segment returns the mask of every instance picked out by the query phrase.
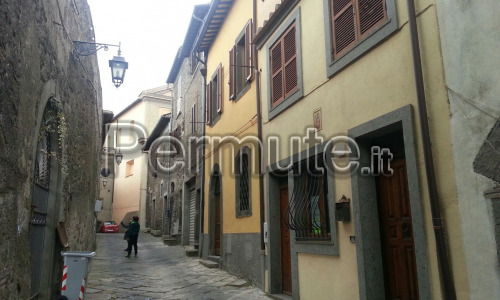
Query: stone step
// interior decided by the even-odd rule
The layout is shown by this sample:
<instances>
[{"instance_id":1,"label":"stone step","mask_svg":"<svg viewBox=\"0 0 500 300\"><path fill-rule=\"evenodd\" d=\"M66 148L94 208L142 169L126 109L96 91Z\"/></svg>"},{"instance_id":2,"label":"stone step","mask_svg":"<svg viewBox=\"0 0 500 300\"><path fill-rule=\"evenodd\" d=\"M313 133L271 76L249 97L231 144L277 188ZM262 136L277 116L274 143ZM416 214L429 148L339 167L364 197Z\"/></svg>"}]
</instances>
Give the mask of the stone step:
<instances>
[{"instance_id":1,"label":"stone step","mask_svg":"<svg viewBox=\"0 0 500 300\"><path fill-rule=\"evenodd\" d=\"M190 257L194 257L198 256L198 249L193 248L195 247L189 246L184 248L186 249L185 250L186 256Z\"/></svg>"},{"instance_id":2,"label":"stone step","mask_svg":"<svg viewBox=\"0 0 500 300\"><path fill-rule=\"evenodd\" d=\"M218 268L218 263L214 262L210 260L201 260L198 262L208 268Z\"/></svg>"},{"instance_id":3,"label":"stone step","mask_svg":"<svg viewBox=\"0 0 500 300\"><path fill-rule=\"evenodd\" d=\"M246 280L242 279L239 279L237 280L227 284L227 286L240 287L248 286L249 284Z\"/></svg>"},{"instance_id":4,"label":"stone step","mask_svg":"<svg viewBox=\"0 0 500 300\"><path fill-rule=\"evenodd\" d=\"M208 256L207 259L214 262L218 264L220 261L220 256Z\"/></svg>"}]
</instances>

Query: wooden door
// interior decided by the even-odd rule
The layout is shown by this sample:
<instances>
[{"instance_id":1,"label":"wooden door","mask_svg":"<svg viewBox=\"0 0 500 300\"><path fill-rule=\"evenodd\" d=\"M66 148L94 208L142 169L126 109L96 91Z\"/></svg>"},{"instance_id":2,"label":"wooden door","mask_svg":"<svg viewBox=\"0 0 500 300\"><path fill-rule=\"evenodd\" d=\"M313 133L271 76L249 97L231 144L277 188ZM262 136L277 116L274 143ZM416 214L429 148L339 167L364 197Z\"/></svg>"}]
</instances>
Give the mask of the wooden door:
<instances>
[{"instance_id":1,"label":"wooden door","mask_svg":"<svg viewBox=\"0 0 500 300\"><path fill-rule=\"evenodd\" d=\"M288 204L288 186L281 186L280 189L280 214L281 236L281 260L282 282L282 289L284 294L292 295L292 280L291 271L290 236L290 230L285 226L285 222L287 215L286 213Z\"/></svg>"},{"instance_id":2,"label":"wooden door","mask_svg":"<svg viewBox=\"0 0 500 300\"><path fill-rule=\"evenodd\" d=\"M412 225L412 221L409 197L406 168L406 164L404 159L400 159L390 163L394 173L391 177L379 176L378 181L380 208L380 217L384 256L384 264L386 295L387 299L410 300L419 299L416 266L416 261Z\"/></svg>"},{"instance_id":3,"label":"wooden door","mask_svg":"<svg viewBox=\"0 0 500 300\"><path fill-rule=\"evenodd\" d=\"M221 246L220 248L221 242L221 215L220 198L220 194L216 194L218 195L215 195L215 224L214 241L215 245L214 246L214 253L217 257L221 255Z\"/></svg>"}]
</instances>

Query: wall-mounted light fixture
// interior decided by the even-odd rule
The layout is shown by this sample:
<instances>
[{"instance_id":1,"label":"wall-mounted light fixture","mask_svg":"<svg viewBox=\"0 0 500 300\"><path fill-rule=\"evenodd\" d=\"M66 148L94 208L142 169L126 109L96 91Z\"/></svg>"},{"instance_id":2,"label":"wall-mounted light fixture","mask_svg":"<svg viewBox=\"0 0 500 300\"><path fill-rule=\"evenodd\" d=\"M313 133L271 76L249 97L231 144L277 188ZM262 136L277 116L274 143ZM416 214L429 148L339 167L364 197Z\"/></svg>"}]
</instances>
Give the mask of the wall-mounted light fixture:
<instances>
[{"instance_id":1,"label":"wall-mounted light fixture","mask_svg":"<svg viewBox=\"0 0 500 300\"><path fill-rule=\"evenodd\" d=\"M118 165L122 162L123 156L119 149L119 143L120 135L118 119L116 119L116 128L117 126L116 133L116 141L117 149L115 153L115 158Z\"/></svg>"},{"instance_id":2,"label":"wall-mounted light fixture","mask_svg":"<svg viewBox=\"0 0 500 300\"><path fill-rule=\"evenodd\" d=\"M121 164L123 158L123 154L118 150L119 151L115 154L115 158L118 165L120 165L120 162Z\"/></svg>"},{"instance_id":3,"label":"wall-mounted light fixture","mask_svg":"<svg viewBox=\"0 0 500 300\"><path fill-rule=\"evenodd\" d=\"M111 69L112 80L117 89L123 82L126 70L128 69L128 64L125 60L121 55L121 43L117 45L98 43L78 41L73 41L74 47L74 53L76 57L85 56L89 56L95 54L98 50L103 49L107 51L109 47L118 47L118 56L114 56L112 60L109 60L109 65Z\"/></svg>"}]
</instances>

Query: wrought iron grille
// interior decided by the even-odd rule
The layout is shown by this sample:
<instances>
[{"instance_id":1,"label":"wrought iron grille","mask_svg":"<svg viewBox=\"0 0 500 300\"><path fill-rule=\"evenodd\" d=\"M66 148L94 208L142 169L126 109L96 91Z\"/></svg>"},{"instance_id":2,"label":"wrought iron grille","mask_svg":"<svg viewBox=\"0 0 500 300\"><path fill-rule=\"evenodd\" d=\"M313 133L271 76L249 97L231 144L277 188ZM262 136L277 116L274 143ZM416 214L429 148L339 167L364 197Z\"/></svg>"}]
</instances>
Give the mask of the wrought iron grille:
<instances>
[{"instance_id":1,"label":"wrought iron grille","mask_svg":"<svg viewBox=\"0 0 500 300\"><path fill-rule=\"evenodd\" d=\"M318 160L313 159L309 161L307 165L302 161L300 167L298 174L294 176L294 187L286 212L288 218L285 219L285 226L292 230L295 230L297 240L306 240L310 239L319 240L326 240L330 239L330 231L328 209L326 176L321 168L317 168Z\"/></svg>"},{"instance_id":2,"label":"wrought iron grille","mask_svg":"<svg viewBox=\"0 0 500 300\"><path fill-rule=\"evenodd\" d=\"M41 136L38 142L36 159L35 166L35 177L34 179L35 183L47 190L49 189L50 171L50 157L49 153L50 149L50 133L45 131L44 136Z\"/></svg>"},{"instance_id":3,"label":"wrought iron grille","mask_svg":"<svg viewBox=\"0 0 500 300\"><path fill-rule=\"evenodd\" d=\"M249 167L248 156L245 152L241 157L240 183L240 208L239 206L240 211L244 211L249 210L249 203L250 205L249 196Z\"/></svg>"}]
</instances>

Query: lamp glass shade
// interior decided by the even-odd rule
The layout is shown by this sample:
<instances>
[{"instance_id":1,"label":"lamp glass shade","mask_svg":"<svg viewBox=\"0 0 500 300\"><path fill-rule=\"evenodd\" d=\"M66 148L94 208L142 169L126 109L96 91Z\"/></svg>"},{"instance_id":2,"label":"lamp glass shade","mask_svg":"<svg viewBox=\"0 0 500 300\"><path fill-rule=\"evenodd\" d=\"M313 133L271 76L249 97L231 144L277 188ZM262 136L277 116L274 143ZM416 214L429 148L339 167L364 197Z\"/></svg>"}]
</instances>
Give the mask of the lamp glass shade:
<instances>
[{"instance_id":1,"label":"lamp glass shade","mask_svg":"<svg viewBox=\"0 0 500 300\"><path fill-rule=\"evenodd\" d=\"M122 84L124 79L125 73L128 68L128 62L126 62L124 58L120 56L114 56L112 60L109 61L109 65L111 69L112 80L115 86L118 87Z\"/></svg>"},{"instance_id":2,"label":"lamp glass shade","mask_svg":"<svg viewBox=\"0 0 500 300\"><path fill-rule=\"evenodd\" d=\"M120 162L121 164L123 158L123 154L121 152L117 152L119 153L116 153L115 158L118 165L120 165Z\"/></svg>"}]
</instances>

